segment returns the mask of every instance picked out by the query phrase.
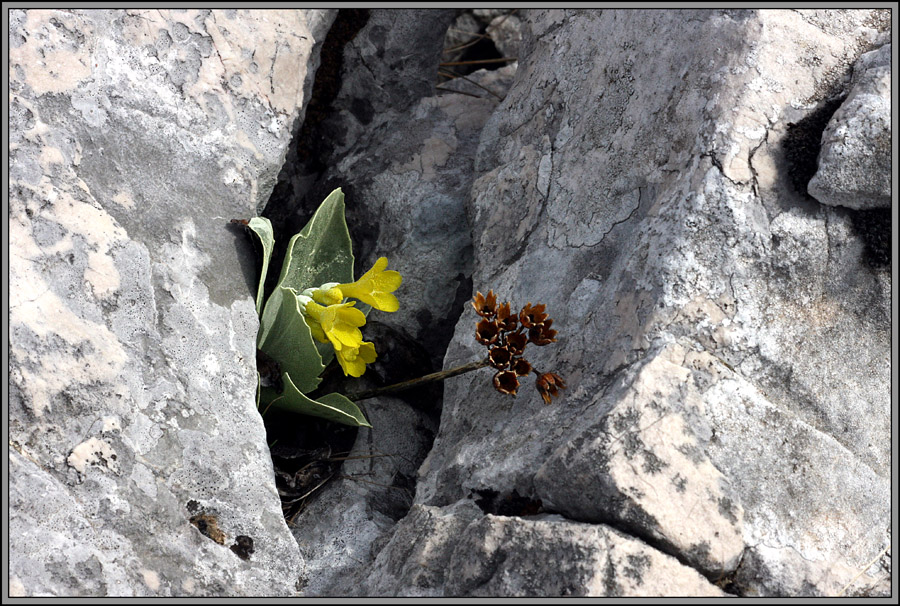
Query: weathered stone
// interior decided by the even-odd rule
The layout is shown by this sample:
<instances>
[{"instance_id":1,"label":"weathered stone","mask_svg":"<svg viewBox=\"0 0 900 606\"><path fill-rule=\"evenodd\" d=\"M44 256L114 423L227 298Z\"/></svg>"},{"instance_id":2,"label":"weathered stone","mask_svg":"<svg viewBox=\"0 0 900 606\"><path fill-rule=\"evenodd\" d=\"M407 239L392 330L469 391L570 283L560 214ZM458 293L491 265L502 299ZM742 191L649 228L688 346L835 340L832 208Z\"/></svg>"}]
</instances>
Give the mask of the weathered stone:
<instances>
[{"instance_id":1,"label":"weathered stone","mask_svg":"<svg viewBox=\"0 0 900 606\"><path fill-rule=\"evenodd\" d=\"M442 61L449 62L457 61L461 60L466 49L479 35L482 25L473 15L470 11L462 11L455 18L448 29L443 41L444 52L442 52Z\"/></svg>"},{"instance_id":2,"label":"weathered stone","mask_svg":"<svg viewBox=\"0 0 900 606\"><path fill-rule=\"evenodd\" d=\"M443 507L485 492L522 495L552 511L617 525L705 571L734 571L732 591L749 594L826 595L836 591L881 551L889 518L890 422L890 276L870 263L852 217L844 211L812 203L792 187L784 149L789 128L829 97L855 60L879 38L885 15L876 11L684 11L662 12L536 11L523 14L524 32L516 81L483 130L469 210L475 256L473 290L493 289L502 301L546 303L559 342L524 353L540 372L557 371L569 385L562 398L545 407L526 378L515 401L494 391L488 369L446 381L440 432L420 472L416 503ZM630 518L614 505L591 503L591 495L610 495L635 507L675 488L669 475L645 473L641 454L631 470L615 447L590 432L626 412L630 397L649 423L625 434L645 444L660 437L651 451L660 461L695 472L697 491L655 508L669 523L649 515ZM447 368L485 355L474 339L475 314L465 311L444 360ZM742 417L724 386L736 383L756 389L765 413L739 428L726 419ZM694 501L703 505L715 521L710 537L690 518ZM616 465L614 474L597 469L589 486L587 463L601 452ZM620 387L660 368L665 382L637 381L631 396ZM755 465L740 464L748 447L766 451ZM806 449L778 438L801 429ZM670 443L681 432L694 461ZM729 524L727 515L743 509L743 523ZM795 550L808 560L801 569L787 552ZM729 529L719 545L709 540L719 528ZM694 549L709 541L709 563ZM823 519L822 503L834 503L835 513ZM817 520L817 532L795 519ZM783 471L786 460L804 474ZM779 497L803 491L802 500ZM635 486L647 493L635 499Z\"/></svg>"},{"instance_id":3,"label":"weathered stone","mask_svg":"<svg viewBox=\"0 0 900 606\"><path fill-rule=\"evenodd\" d=\"M518 57L519 53L519 48L522 36L521 31L522 26L521 21L517 16L510 14L504 14L493 19L487 27L486 32L490 37L500 54L504 57L511 58Z\"/></svg>"},{"instance_id":4,"label":"weathered stone","mask_svg":"<svg viewBox=\"0 0 900 606\"><path fill-rule=\"evenodd\" d=\"M697 425L708 415L703 400L690 390L691 371L683 365L685 352L677 345L654 357L632 377L626 375L627 386L614 388L608 396L615 402L600 420L586 427L557 449L535 474L535 491L542 496L543 506L573 519L595 522L610 521L681 557L711 578L720 578L736 569L744 549L742 507L728 481L710 461L691 425Z\"/></svg>"},{"instance_id":5,"label":"weathered stone","mask_svg":"<svg viewBox=\"0 0 900 606\"><path fill-rule=\"evenodd\" d=\"M327 484L291 522L291 529L308 564L304 584L304 596L344 595L343 578L355 569L371 561L377 554L376 547L398 520L406 514L412 502L416 470L427 452L436 428L430 418L402 401L390 398L375 398L361 402L372 428L361 428L353 448L347 453L332 453L336 458L346 458L338 480Z\"/></svg>"},{"instance_id":6,"label":"weathered stone","mask_svg":"<svg viewBox=\"0 0 900 606\"><path fill-rule=\"evenodd\" d=\"M295 121L300 117L311 87L318 49L335 11L155 10L14 10L10 22L10 133L10 490L10 580L20 595L292 595L304 563L281 515L263 423L255 407L255 258L243 232L227 228L230 219L251 216L273 187Z\"/></svg>"},{"instance_id":7,"label":"weathered stone","mask_svg":"<svg viewBox=\"0 0 900 606\"><path fill-rule=\"evenodd\" d=\"M856 63L849 95L831 119L822 136L822 146L818 160L818 170L809 183L808 192L823 204L861 209L891 207L891 163L892 157L891 132L891 44L887 44L876 50L862 55Z\"/></svg>"},{"instance_id":8,"label":"weathered stone","mask_svg":"<svg viewBox=\"0 0 900 606\"><path fill-rule=\"evenodd\" d=\"M364 595L383 595L446 597L503 596L721 596L726 595L695 571L638 541L604 525L575 523L556 515L522 518L482 515L470 504L460 503L452 507L440 508L417 505L398 525L394 535L378 556L375 565L379 573L364 578L359 586Z\"/></svg>"},{"instance_id":9,"label":"weathered stone","mask_svg":"<svg viewBox=\"0 0 900 606\"><path fill-rule=\"evenodd\" d=\"M221 238L220 223L249 214L271 187L293 119L303 108L310 73L302 71L334 13L283 12L298 23L284 34L245 12L13 12L11 16L11 240L11 592L20 595L273 595L278 594L434 596L683 595L742 595L889 595L890 453L890 276L868 250L885 235L878 224L861 229L856 213L812 202L792 182L792 129L841 92L859 55L884 43L888 10L523 11L519 65L471 76L504 100L433 91L443 36L454 11L374 11L344 50L338 88L318 136L327 144L319 173L295 175L297 185L317 180L307 199L316 205L334 186L344 186L360 272L383 254L405 275L400 313L369 316L380 357L374 368L387 381L440 359L455 322L444 367L481 359L468 296L490 288L515 304L546 302L559 342L525 351L536 369L561 373L568 387L547 407L524 376L516 400L495 392L488 368L446 381L439 434L419 473L411 512L407 482L432 439L436 398L404 395L422 411L385 398L366 404L375 429L360 431L353 453L393 456L352 460L294 522L295 546L280 515L262 428L253 409L254 259L241 237ZM250 49L249 39L271 49L269 70ZM284 59L300 62L293 80L276 78Z\"/></svg>"}]
</instances>

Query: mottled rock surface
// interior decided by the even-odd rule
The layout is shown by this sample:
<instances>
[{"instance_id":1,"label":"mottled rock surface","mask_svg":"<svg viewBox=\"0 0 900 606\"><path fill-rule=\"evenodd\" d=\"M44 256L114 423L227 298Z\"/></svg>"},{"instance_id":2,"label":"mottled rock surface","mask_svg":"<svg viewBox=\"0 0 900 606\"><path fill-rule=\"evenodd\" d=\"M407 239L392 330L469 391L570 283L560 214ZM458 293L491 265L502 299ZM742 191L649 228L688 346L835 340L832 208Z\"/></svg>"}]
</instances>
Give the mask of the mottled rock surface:
<instances>
[{"instance_id":1,"label":"mottled rock surface","mask_svg":"<svg viewBox=\"0 0 900 606\"><path fill-rule=\"evenodd\" d=\"M416 505L397 526L391 539L378 555L373 567L378 573L365 578L355 589L345 583L343 589L347 595L388 595L425 597L556 596L722 596L727 595L689 567L633 538L607 526L573 522L556 515L542 515L526 518L485 515L470 503L459 503L454 506L443 508Z\"/></svg>"},{"instance_id":2,"label":"mottled rock surface","mask_svg":"<svg viewBox=\"0 0 900 606\"><path fill-rule=\"evenodd\" d=\"M862 55L855 65L849 95L831 119L822 136L822 148L818 160L818 170L808 185L809 193L821 203L859 209L882 208L891 206L891 164L892 156L891 133L891 44L886 44L878 49Z\"/></svg>"},{"instance_id":3,"label":"mottled rock surface","mask_svg":"<svg viewBox=\"0 0 900 606\"><path fill-rule=\"evenodd\" d=\"M546 303L560 340L527 356L537 368L561 373L569 386L561 400L545 406L527 378L514 402L493 390L487 370L447 381L439 436L420 473L416 504L444 508L489 491L530 500L574 520L612 525L720 580L741 595L835 595L884 548L890 515L890 276L868 263L866 249L848 212L811 202L791 184L787 124L799 122L846 84L853 62L876 43L886 26L884 13L859 11L537 11L524 14L523 48L515 82L482 134L469 210L475 258L473 289L497 291L502 301ZM474 340L474 314L467 310L460 319L445 361L446 368L477 358L484 351ZM852 586L882 596L887 587L876 566Z\"/></svg>"},{"instance_id":4,"label":"mottled rock surface","mask_svg":"<svg viewBox=\"0 0 900 606\"><path fill-rule=\"evenodd\" d=\"M320 45L335 11L163 10L13 10L10 15L10 585L17 596L295 595L304 563L282 517L262 421L255 407L255 258L243 232L228 228L229 219L251 217L273 188L292 131L307 101Z\"/></svg>"},{"instance_id":5,"label":"mottled rock surface","mask_svg":"<svg viewBox=\"0 0 900 606\"><path fill-rule=\"evenodd\" d=\"M855 92L871 71L884 83L883 57L891 13L883 10L522 10L518 64L469 77L497 94L454 80L462 93L434 90L444 37L456 11L370 11L340 17L314 130L293 127L307 100L318 48L334 12L283 11L282 22L244 11L16 11L11 18L11 530L10 588L25 595L592 596L889 596L890 470L890 230L869 212L810 199L823 133L843 97L874 117L879 100ZM526 350L536 369L561 373L568 388L548 406L525 376L515 399L493 390L489 368L447 380L442 396L423 390L364 402L373 428L360 431L340 478L323 488L288 528L280 514L262 425L253 407L254 258L240 231L222 231L227 219L252 215L273 186L292 130L306 147L291 152L275 189L293 190L276 213L283 233L295 231L334 186L344 188L359 275L381 255L404 274L400 313L371 315L366 328L380 355L361 387L480 359L470 295L490 289L516 306L545 302L559 342ZM486 25L504 13L473 12Z\"/></svg>"}]
</instances>

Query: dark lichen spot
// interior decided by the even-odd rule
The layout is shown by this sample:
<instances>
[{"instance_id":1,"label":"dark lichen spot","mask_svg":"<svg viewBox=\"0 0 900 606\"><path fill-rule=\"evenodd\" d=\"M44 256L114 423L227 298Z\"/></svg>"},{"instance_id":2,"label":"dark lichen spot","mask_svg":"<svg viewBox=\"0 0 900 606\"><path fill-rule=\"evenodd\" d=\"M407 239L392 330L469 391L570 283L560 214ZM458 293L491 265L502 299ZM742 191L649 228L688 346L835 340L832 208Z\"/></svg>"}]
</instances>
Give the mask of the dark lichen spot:
<instances>
[{"instance_id":1,"label":"dark lichen spot","mask_svg":"<svg viewBox=\"0 0 900 606\"><path fill-rule=\"evenodd\" d=\"M230 547L231 550L243 560L249 560L251 555L254 551L254 542L252 538L246 535L238 535L235 540L235 544Z\"/></svg>"},{"instance_id":2,"label":"dark lichen spot","mask_svg":"<svg viewBox=\"0 0 900 606\"><path fill-rule=\"evenodd\" d=\"M617 575L617 571L612 557L607 554L607 561L605 573L603 581L605 592L604 596L606 597L622 595L622 589L616 581Z\"/></svg>"},{"instance_id":3,"label":"dark lichen spot","mask_svg":"<svg viewBox=\"0 0 900 606\"><path fill-rule=\"evenodd\" d=\"M687 479L683 477L677 472L671 481L675 487L676 491L682 494L686 492Z\"/></svg>"},{"instance_id":4,"label":"dark lichen spot","mask_svg":"<svg viewBox=\"0 0 900 606\"><path fill-rule=\"evenodd\" d=\"M192 499L187 502L186 507L189 513L196 513L200 510L200 505L198 501Z\"/></svg>"},{"instance_id":5,"label":"dark lichen spot","mask_svg":"<svg viewBox=\"0 0 900 606\"><path fill-rule=\"evenodd\" d=\"M629 408L620 414L614 415L613 424L614 431L621 432L629 428L638 425L641 415L640 411L635 408Z\"/></svg>"},{"instance_id":6,"label":"dark lichen spot","mask_svg":"<svg viewBox=\"0 0 900 606\"><path fill-rule=\"evenodd\" d=\"M730 498L724 497L720 497L717 501L719 513L733 524L738 524L737 512L737 508Z\"/></svg>"},{"instance_id":7,"label":"dark lichen spot","mask_svg":"<svg viewBox=\"0 0 900 606\"><path fill-rule=\"evenodd\" d=\"M226 536L224 532L219 528L217 515L204 513L195 515L190 518L190 522L205 536L219 544L224 545Z\"/></svg>"},{"instance_id":8,"label":"dark lichen spot","mask_svg":"<svg viewBox=\"0 0 900 606\"><path fill-rule=\"evenodd\" d=\"M650 567L651 563L650 557L646 555L641 555L629 554L626 558L627 563L624 569L625 576L633 579L639 584L643 583L643 573Z\"/></svg>"},{"instance_id":9,"label":"dark lichen spot","mask_svg":"<svg viewBox=\"0 0 900 606\"><path fill-rule=\"evenodd\" d=\"M645 449L642 454L644 461L641 469L646 473L651 474L656 474L661 472L665 468L670 465L664 461L653 452Z\"/></svg>"}]
</instances>

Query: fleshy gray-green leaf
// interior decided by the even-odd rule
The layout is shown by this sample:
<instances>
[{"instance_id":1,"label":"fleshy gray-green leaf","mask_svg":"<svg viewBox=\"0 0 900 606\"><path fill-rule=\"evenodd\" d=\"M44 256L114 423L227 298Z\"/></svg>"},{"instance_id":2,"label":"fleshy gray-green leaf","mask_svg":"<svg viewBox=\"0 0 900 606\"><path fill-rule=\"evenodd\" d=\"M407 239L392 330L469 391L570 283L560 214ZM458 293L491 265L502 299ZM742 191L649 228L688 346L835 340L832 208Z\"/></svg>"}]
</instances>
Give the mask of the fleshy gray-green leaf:
<instances>
[{"instance_id":1,"label":"fleshy gray-green leaf","mask_svg":"<svg viewBox=\"0 0 900 606\"><path fill-rule=\"evenodd\" d=\"M272 399L270 405L297 413L320 417L330 421L352 426L360 426L371 427L357 405L339 393L328 394L316 400L311 399L296 388L288 374L284 372L282 376L284 391ZM270 393L274 391L266 387L265 391ZM267 395L263 395L264 401Z\"/></svg>"},{"instance_id":2,"label":"fleshy gray-green leaf","mask_svg":"<svg viewBox=\"0 0 900 606\"><path fill-rule=\"evenodd\" d=\"M319 376L325 367L301 310L300 303L292 289L278 286L268 300L260 325L260 334L257 346L280 364L281 371L289 374L297 388L304 393L317 387L321 380Z\"/></svg>"},{"instance_id":3,"label":"fleshy gray-green leaf","mask_svg":"<svg viewBox=\"0 0 900 606\"><path fill-rule=\"evenodd\" d=\"M271 388L260 388L257 401L264 411L271 405L353 426L370 426L357 406L341 394L333 393L313 401L304 394L319 385L321 373L334 354L331 348L318 348L304 317L296 294L306 289L330 282L348 283L353 281L353 262L352 245L344 214L344 196L339 187L325 199L307 225L289 243L277 285L262 308L257 344L259 348L280 363L283 376L284 390L280 395ZM264 265L257 300L258 312L274 238L269 220L261 219L254 229L264 246Z\"/></svg>"},{"instance_id":4,"label":"fleshy gray-green leaf","mask_svg":"<svg viewBox=\"0 0 900 606\"><path fill-rule=\"evenodd\" d=\"M353 281L353 262L352 245L344 214L344 195L339 187L331 193L322 203L308 224L290 240L279 280L279 285L293 288L298 292L330 282L348 283Z\"/></svg>"},{"instance_id":5,"label":"fleshy gray-green leaf","mask_svg":"<svg viewBox=\"0 0 900 606\"><path fill-rule=\"evenodd\" d=\"M261 315L264 292L264 287L268 269L274 245L274 234L270 219L262 217L253 217L249 222L248 226L259 238L263 251L262 267L256 300L256 306L257 314Z\"/></svg>"}]
</instances>

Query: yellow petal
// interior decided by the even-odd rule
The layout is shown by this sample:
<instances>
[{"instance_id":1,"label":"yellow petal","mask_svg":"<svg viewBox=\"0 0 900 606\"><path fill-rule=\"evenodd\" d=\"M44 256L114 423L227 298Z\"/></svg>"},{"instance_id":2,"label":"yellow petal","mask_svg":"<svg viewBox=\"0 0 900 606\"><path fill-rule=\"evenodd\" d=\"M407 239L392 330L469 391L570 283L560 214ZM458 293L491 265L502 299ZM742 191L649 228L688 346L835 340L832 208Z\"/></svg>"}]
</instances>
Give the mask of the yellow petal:
<instances>
[{"instance_id":1,"label":"yellow petal","mask_svg":"<svg viewBox=\"0 0 900 606\"><path fill-rule=\"evenodd\" d=\"M328 340L323 331L321 326L318 322L311 318L307 316L307 323L311 331L312 336L318 341L322 343L328 343Z\"/></svg>"},{"instance_id":2,"label":"yellow petal","mask_svg":"<svg viewBox=\"0 0 900 606\"><path fill-rule=\"evenodd\" d=\"M360 346L359 351L359 356L365 363L369 364L374 362L377 356L373 342L367 342L363 341Z\"/></svg>"},{"instance_id":3,"label":"yellow petal","mask_svg":"<svg viewBox=\"0 0 900 606\"><path fill-rule=\"evenodd\" d=\"M325 306L340 304L343 300L344 296L339 287L334 287L327 289L316 289L312 291L312 298L318 303Z\"/></svg>"},{"instance_id":4,"label":"yellow petal","mask_svg":"<svg viewBox=\"0 0 900 606\"><path fill-rule=\"evenodd\" d=\"M358 355L359 350L355 348L345 348L341 350L336 350L336 356L346 376L360 377L366 371L366 364L362 357Z\"/></svg>"},{"instance_id":5,"label":"yellow petal","mask_svg":"<svg viewBox=\"0 0 900 606\"><path fill-rule=\"evenodd\" d=\"M360 279L353 283L338 285L344 296L356 298L379 310L393 312L399 310L399 303L396 297L391 293L399 288L402 282L402 277L399 272L385 269L388 263L387 257L380 257L369 271L364 274Z\"/></svg>"},{"instance_id":6,"label":"yellow petal","mask_svg":"<svg viewBox=\"0 0 900 606\"><path fill-rule=\"evenodd\" d=\"M339 351L345 347L358 348L362 341L362 334L358 327L365 324L365 315L359 310L354 307L355 302L351 302L324 307L313 301L309 301L305 308L308 317L319 323L324 334L332 344L335 350Z\"/></svg>"}]
</instances>

